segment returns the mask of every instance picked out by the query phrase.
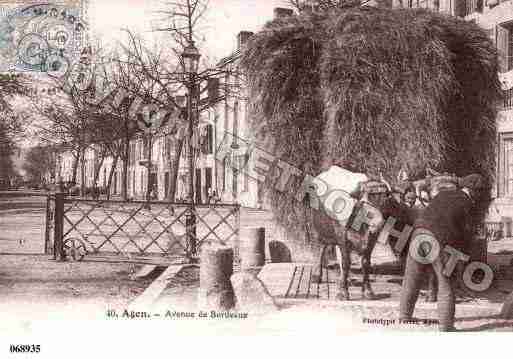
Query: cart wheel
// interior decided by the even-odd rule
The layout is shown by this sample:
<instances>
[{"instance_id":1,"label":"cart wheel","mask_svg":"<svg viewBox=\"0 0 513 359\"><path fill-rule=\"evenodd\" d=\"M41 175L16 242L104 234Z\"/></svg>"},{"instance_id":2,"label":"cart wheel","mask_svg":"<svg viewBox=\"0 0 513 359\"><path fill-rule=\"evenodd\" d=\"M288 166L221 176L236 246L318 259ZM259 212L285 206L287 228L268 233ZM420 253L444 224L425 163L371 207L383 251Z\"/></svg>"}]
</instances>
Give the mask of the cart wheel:
<instances>
[{"instance_id":1,"label":"cart wheel","mask_svg":"<svg viewBox=\"0 0 513 359\"><path fill-rule=\"evenodd\" d=\"M77 238L69 238L64 241L63 245L66 256L68 260L77 261L81 261L87 253L85 246L82 240Z\"/></svg>"}]
</instances>

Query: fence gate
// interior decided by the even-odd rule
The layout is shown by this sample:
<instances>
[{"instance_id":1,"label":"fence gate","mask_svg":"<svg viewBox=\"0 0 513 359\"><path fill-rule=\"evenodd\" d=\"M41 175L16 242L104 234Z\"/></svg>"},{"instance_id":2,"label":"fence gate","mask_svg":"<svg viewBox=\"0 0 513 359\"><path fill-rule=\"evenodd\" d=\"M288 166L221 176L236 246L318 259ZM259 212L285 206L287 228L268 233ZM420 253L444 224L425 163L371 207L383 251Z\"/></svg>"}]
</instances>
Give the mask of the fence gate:
<instances>
[{"instance_id":1,"label":"fence gate","mask_svg":"<svg viewBox=\"0 0 513 359\"><path fill-rule=\"evenodd\" d=\"M193 208L186 204L167 202L125 201L111 201L76 199L57 193L54 198L54 257L62 259L100 261L122 261L145 264L165 265L187 263L197 261L201 247L205 242L215 242L233 247L237 260L239 247L240 210L238 205L219 204L213 205L197 205Z\"/></svg>"}]
</instances>

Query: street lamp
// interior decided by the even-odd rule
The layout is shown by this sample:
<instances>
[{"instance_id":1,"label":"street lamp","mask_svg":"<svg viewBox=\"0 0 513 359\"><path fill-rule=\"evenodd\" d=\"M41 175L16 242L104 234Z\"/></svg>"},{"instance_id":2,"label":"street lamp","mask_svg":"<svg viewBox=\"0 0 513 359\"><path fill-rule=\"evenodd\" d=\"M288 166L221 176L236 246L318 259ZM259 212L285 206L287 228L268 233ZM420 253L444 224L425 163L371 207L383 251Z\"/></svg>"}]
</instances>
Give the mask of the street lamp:
<instances>
[{"instance_id":1,"label":"street lamp","mask_svg":"<svg viewBox=\"0 0 513 359\"><path fill-rule=\"evenodd\" d=\"M199 60L201 56L198 49L194 46L194 41L192 41L188 46L184 48L182 55L183 61L184 59L185 72L189 74L197 74L199 65Z\"/></svg>"},{"instance_id":2,"label":"street lamp","mask_svg":"<svg viewBox=\"0 0 513 359\"><path fill-rule=\"evenodd\" d=\"M196 89L196 76L198 72L199 62L201 56L193 41L191 40L188 46L184 48L182 56L187 77L186 84L188 90L187 109L187 114L189 123L188 132L188 149L189 171L189 189L190 211L186 217L187 239L187 255L194 256L196 253L196 223L194 203L194 157L192 140L193 136L195 116L195 110L192 105L197 106L196 98L197 94Z\"/></svg>"},{"instance_id":3,"label":"street lamp","mask_svg":"<svg viewBox=\"0 0 513 359\"><path fill-rule=\"evenodd\" d=\"M188 148L189 172L189 195L192 209L194 206L194 170L193 147L192 141L194 128L195 112L193 106L197 105L196 103L196 77L199 65L199 61L201 56L198 50L194 45L194 41L190 41L189 45L185 47L182 56L184 64L186 76L189 78L186 81L188 91L187 112L189 124L188 131Z\"/></svg>"}]
</instances>

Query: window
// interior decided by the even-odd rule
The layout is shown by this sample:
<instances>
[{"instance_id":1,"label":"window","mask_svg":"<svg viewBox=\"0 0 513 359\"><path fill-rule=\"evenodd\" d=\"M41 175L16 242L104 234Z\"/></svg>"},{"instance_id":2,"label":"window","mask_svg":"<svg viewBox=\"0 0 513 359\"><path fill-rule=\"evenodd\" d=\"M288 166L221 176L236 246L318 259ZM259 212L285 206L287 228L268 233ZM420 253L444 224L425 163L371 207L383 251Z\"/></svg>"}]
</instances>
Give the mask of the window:
<instances>
[{"instance_id":1,"label":"window","mask_svg":"<svg viewBox=\"0 0 513 359\"><path fill-rule=\"evenodd\" d=\"M112 192L113 194L117 194L117 171L114 171L113 178L113 188Z\"/></svg>"},{"instance_id":2,"label":"window","mask_svg":"<svg viewBox=\"0 0 513 359\"><path fill-rule=\"evenodd\" d=\"M164 144L163 149L163 158L166 162L170 161L171 157L171 138L170 138L166 136L163 140Z\"/></svg>"},{"instance_id":3,"label":"window","mask_svg":"<svg viewBox=\"0 0 513 359\"><path fill-rule=\"evenodd\" d=\"M504 94L503 101L503 109L512 109L513 107L513 88L510 88L510 89L503 91L503 96Z\"/></svg>"},{"instance_id":4,"label":"window","mask_svg":"<svg viewBox=\"0 0 513 359\"><path fill-rule=\"evenodd\" d=\"M222 164L222 170L221 172L222 176L221 180L223 193L225 190L226 192L226 178L227 164L227 160L226 155L223 159Z\"/></svg>"},{"instance_id":5,"label":"window","mask_svg":"<svg viewBox=\"0 0 513 359\"><path fill-rule=\"evenodd\" d=\"M213 126L209 124L201 129L201 135L200 142L201 150L203 154L212 154L213 152Z\"/></svg>"},{"instance_id":6,"label":"window","mask_svg":"<svg viewBox=\"0 0 513 359\"><path fill-rule=\"evenodd\" d=\"M235 101L233 111L233 130L234 142L237 143L238 135L239 137L238 129L239 125L238 121L239 111L239 102L237 101Z\"/></svg>"},{"instance_id":7,"label":"window","mask_svg":"<svg viewBox=\"0 0 513 359\"><path fill-rule=\"evenodd\" d=\"M466 0L465 3L465 11L464 16L469 15L475 12L483 13L483 0Z\"/></svg>"},{"instance_id":8,"label":"window","mask_svg":"<svg viewBox=\"0 0 513 359\"><path fill-rule=\"evenodd\" d=\"M207 154L212 154L213 152L214 138L214 134L213 127L210 123L208 126L207 124L207 131L206 135L207 139L207 145L206 143L207 149L206 147Z\"/></svg>"},{"instance_id":9,"label":"window","mask_svg":"<svg viewBox=\"0 0 513 359\"><path fill-rule=\"evenodd\" d=\"M136 160L136 143L132 142L133 143L130 143L129 163L130 165L134 165Z\"/></svg>"},{"instance_id":10,"label":"window","mask_svg":"<svg viewBox=\"0 0 513 359\"><path fill-rule=\"evenodd\" d=\"M496 43L499 55L499 70L504 73L513 69L513 23L497 25Z\"/></svg>"},{"instance_id":11,"label":"window","mask_svg":"<svg viewBox=\"0 0 513 359\"><path fill-rule=\"evenodd\" d=\"M499 161L498 172L499 186L498 191L499 197L513 197L513 133L501 133L499 142Z\"/></svg>"},{"instance_id":12,"label":"window","mask_svg":"<svg viewBox=\"0 0 513 359\"><path fill-rule=\"evenodd\" d=\"M167 198L169 194L169 182L170 180L169 173L167 170L164 175L164 188L165 198ZM174 200L173 198L172 200Z\"/></svg>"},{"instance_id":13,"label":"window","mask_svg":"<svg viewBox=\"0 0 513 359\"><path fill-rule=\"evenodd\" d=\"M195 172L195 180L196 178L195 185L195 199L196 203L200 204L203 203L202 200L202 173L201 168L197 168Z\"/></svg>"},{"instance_id":14,"label":"window","mask_svg":"<svg viewBox=\"0 0 513 359\"><path fill-rule=\"evenodd\" d=\"M212 194L212 168L208 167L206 167L205 170L205 197L208 198L209 194Z\"/></svg>"},{"instance_id":15,"label":"window","mask_svg":"<svg viewBox=\"0 0 513 359\"><path fill-rule=\"evenodd\" d=\"M232 193L234 196L238 193L239 189L238 182L240 170L239 171L240 161L240 157L238 156L234 156L230 161L234 161L229 164L232 174Z\"/></svg>"},{"instance_id":16,"label":"window","mask_svg":"<svg viewBox=\"0 0 513 359\"><path fill-rule=\"evenodd\" d=\"M243 188L242 189L243 192L247 192L249 189L249 173L248 169L249 153L244 154L238 157L238 170L242 177L243 182L242 183Z\"/></svg>"},{"instance_id":17,"label":"window","mask_svg":"<svg viewBox=\"0 0 513 359\"><path fill-rule=\"evenodd\" d=\"M246 192L249 191L249 174L247 168L247 166L243 172L244 179L243 190L244 191Z\"/></svg>"}]
</instances>

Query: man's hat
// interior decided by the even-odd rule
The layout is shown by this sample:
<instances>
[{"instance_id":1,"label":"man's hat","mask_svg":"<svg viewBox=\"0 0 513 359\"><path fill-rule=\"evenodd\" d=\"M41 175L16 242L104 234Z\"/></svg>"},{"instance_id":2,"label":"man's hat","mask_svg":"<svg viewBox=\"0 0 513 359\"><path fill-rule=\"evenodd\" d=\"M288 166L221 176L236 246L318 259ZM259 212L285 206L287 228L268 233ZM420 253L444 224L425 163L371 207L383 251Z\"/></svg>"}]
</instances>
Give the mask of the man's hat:
<instances>
[{"instance_id":1,"label":"man's hat","mask_svg":"<svg viewBox=\"0 0 513 359\"><path fill-rule=\"evenodd\" d=\"M371 180L361 184L361 192L364 192L368 194L381 194L388 193L388 187L382 182L377 181L373 180Z\"/></svg>"},{"instance_id":2,"label":"man's hat","mask_svg":"<svg viewBox=\"0 0 513 359\"><path fill-rule=\"evenodd\" d=\"M481 190L487 188L487 183L483 176L482 176L478 174L471 174L460 179L459 183L460 187L464 187L468 188L472 190Z\"/></svg>"},{"instance_id":3,"label":"man's hat","mask_svg":"<svg viewBox=\"0 0 513 359\"><path fill-rule=\"evenodd\" d=\"M445 189L456 189L458 185L458 178L454 176L448 175L439 175L441 176L436 176L431 178L430 181L430 185L432 190L436 190L439 191Z\"/></svg>"}]
</instances>

